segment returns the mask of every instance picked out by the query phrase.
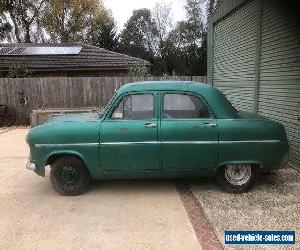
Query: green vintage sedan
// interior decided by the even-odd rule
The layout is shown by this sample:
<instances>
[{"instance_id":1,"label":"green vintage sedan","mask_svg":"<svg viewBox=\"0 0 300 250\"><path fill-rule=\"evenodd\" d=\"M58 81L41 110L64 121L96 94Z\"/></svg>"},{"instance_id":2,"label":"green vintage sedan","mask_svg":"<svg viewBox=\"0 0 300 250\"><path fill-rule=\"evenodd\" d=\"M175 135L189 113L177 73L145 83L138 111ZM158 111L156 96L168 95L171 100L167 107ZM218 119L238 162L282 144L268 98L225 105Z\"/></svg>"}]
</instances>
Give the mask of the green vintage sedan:
<instances>
[{"instance_id":1,"label":"green vintage sedan","mask_svg":"<svg viewBox=\"0 0 300 250\"><path fill-rule=\"evenodd\" d=\"M62 195L77 195L85 190L91 179L167 178L217 176L217 180L224 189L231 192L240 192L247 191L253 184L259 172L267 172L286 166L288 159L288 142L284 126L279 123L255 114L237 111L220 91L210 85L192 82L159 81L161 82L144 82L127 84L120 88L109 102L103 112L96 115L89 113L74 115L58 116L50 119L47 123L31 129L26 138L27 142L30 147L30 159L26 167L41 176L45 176L45 166L51 165L50 177L53 188Z\"/></svg>"}]
</instances>

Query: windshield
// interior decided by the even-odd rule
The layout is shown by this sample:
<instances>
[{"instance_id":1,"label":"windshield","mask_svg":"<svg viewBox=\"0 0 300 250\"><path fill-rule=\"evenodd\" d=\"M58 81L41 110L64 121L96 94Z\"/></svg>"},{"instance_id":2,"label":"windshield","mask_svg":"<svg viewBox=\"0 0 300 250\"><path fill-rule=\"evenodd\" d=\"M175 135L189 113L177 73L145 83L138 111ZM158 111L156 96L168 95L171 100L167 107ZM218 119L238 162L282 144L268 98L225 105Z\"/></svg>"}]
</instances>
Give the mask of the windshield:
<instances>
[{"instance_id":1,"label":"windshield","mask_svg":"<svg viewBox=\"0 0 300 250\"><path fill-rule=\"evenodd\" d=\"M100 117L101 118L104 114L107 109L111 104L113 100L116 95L116 92L110 99L107 104L106 104L104 108L101 109L99 113Z\"/></svg>"}]
</instances>

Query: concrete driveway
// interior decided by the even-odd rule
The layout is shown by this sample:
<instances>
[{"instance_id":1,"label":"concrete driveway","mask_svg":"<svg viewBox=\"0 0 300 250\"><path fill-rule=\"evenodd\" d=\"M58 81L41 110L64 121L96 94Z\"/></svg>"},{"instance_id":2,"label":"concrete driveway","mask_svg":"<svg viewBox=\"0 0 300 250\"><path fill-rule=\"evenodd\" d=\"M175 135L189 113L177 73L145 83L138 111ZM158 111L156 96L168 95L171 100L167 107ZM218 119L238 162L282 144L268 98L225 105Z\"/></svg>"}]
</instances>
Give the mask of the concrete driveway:
<instances>
[{"instance_id":1,"label":"concrete driveway","mask_svg":"<svg viewBox=\"0 0 300 250\"><path fill-rule=\"evenodd\" d=\"M46 178L40 177L24 168L28 155L28 148L25 142L26 129L16 129L0 134L0 249L96 249L201 249L174 185L171 181L149 181L145 180L133 181L115 181L97 182L83 195L75 197L63 197L52 190L49 178L49 169L46 173Z\"/></svg>"}]
</instances>

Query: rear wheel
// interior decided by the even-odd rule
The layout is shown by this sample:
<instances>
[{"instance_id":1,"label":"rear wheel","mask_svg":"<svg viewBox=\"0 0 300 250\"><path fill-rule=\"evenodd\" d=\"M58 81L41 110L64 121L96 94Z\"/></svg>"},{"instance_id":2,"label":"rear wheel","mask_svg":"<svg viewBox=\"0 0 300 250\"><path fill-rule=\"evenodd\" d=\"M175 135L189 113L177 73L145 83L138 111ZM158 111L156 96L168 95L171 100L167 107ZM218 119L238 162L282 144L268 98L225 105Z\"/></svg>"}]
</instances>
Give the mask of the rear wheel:
<instances>
[{"instance_id":1,"label":"rear wheel","mask_svg":"<svg viewBox=\"0 0 300 250\"><path fill-rule=\"evenodd\" d=\"M77 158L69 156L65 156L60 158L54 162L51 166L50 177L51 183L55 191L63 195L68 195L68 196L81 194L87 187L89 185L91 177L83 162Z\"/></svg>"},{"instance_id":2,"label":"rear wheel","mask_svg":"<svg viewBox=\"0 0 300 250\"><path fill-rule=\"evenodd\" d=\"M247 164L229 164L231 165L226 165L222 167L219 171L217 175L217 179L222 188L224 188L226 191L235 193L248 191L254 184L255 181L258 175L259 171L258 167L253 165Z\"/></svg>"}]
</instances>

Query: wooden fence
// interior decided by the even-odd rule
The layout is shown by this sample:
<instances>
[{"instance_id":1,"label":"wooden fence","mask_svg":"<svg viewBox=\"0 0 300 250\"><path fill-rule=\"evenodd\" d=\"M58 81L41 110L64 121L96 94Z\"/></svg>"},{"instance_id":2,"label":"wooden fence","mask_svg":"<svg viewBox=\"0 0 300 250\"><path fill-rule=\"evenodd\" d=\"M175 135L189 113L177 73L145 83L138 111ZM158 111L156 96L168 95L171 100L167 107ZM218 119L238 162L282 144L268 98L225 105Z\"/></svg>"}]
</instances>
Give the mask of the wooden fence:
<instances>
[{"instance_id":1,"label":"wooden fence","mask_svg":"<svg viewBox=\"0 0 300 250\"><path fill-rule=\"evenodd\" d=\"M178 77L81 77L63 78L59 77L53 78L24 78L20 79L4 78L0 78L0 105L7 105L9 109L9 112L15 114L15 124L29 124L31 110L43 108L71 108L94 107L100 107L104 105L121 85L131 82L151 80L159 81L160 80L191 80L199 82L206 82L206 76L180 76Z\"/></svg>"}]
</instances>

